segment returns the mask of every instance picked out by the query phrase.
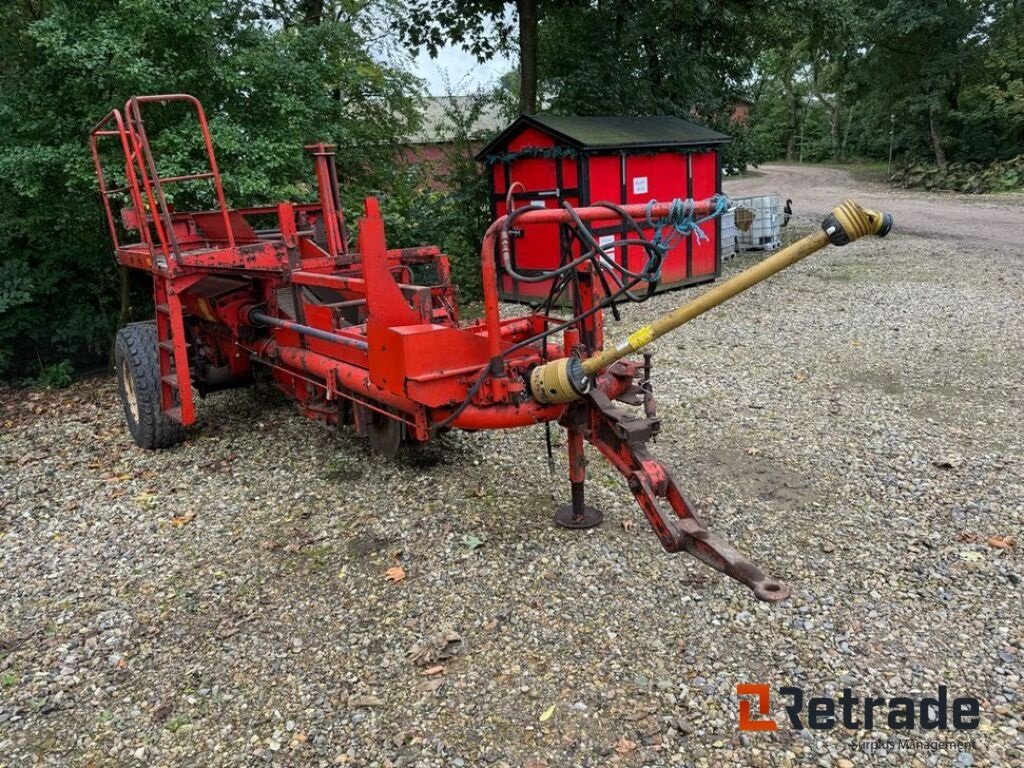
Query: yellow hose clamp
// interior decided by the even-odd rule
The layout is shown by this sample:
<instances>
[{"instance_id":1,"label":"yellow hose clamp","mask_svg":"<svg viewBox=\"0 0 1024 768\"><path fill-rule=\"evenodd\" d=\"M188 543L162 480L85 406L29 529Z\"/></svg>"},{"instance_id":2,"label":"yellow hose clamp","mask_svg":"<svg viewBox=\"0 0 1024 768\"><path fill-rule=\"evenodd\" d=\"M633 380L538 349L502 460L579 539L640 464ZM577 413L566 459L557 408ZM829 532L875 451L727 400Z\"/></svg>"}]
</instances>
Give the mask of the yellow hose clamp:
<instances>
[{"instance_id":1,"label":"yellow hose clamp","mask_svg":"<svg viewBox=\"0 0 1024 768\"><path fill-rule=\"evenodd\" d=\"M592 380L584 373L581 361L576 357L569 357L553 361L537 367L531 371L529 379L530 390L535 400L543 404L553 404L570 402L587 394L591 390Z\"/></svg>"}]
</instances>

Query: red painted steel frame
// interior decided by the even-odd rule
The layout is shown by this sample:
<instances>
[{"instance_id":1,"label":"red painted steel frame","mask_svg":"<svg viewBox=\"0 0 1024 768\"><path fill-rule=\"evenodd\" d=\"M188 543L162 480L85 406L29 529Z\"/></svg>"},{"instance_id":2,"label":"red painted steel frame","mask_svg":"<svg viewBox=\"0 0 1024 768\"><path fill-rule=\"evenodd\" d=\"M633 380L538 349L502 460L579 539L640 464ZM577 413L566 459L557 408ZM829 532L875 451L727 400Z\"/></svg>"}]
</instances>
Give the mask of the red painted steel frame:
<instances>
[{"instance_id":1,"label":"red painted steel frame","mask_svg":"<svg viewBox=\"0 0 1024 768\"><path fill-rule=\"evenodd\" d=\"M658 420L627 418L610 404L616 400L637 404L639 367L632 363L616 363L598 376L592 396L573 405L542 405L530 396L525 383L532 368L545 361L594 351L600 346L602 325L589 264L579 264L580 303L592 314L564 331L561 345L544 335L560 320L537 313L504 321L500 316L496 251L504 256L510 248L502 216L487 229L481 253L485 318L461 323L447 258L435 248L388 249L377 200L366 199L355 251L349 249L331 146L311 145L319 201L242 209L228 208L204 110L194 97L176 94L129 98L123 113L113 110L92 130L91 149L116 257L122 265L150 272L154 283L164 413L188 425L194 420L191 386L202 392L246 382L258 363L308 417L331 424L353 423L360 432L394 437L394 429L407 441L424 442L442 429L506 429L558 421L568 430L574 501L581 501L585 475L584 440L591 442L623 474L666 549L683 549L752 587L761 599L779 599L786 591L705 529L663 466L643 453L644 441L657 432ZM161 178L142 120L142 105L180 101L195 110L208 170ZM176 211L169 204L163 185L205 179L212 184L218 205L214 211ZM116 137L124 165L124 186L109 188L99 139ZM545 209L520 212L515 220L517 228L572 223L568 210ZM633 219L667 216L671 202L621 207ZM583 223L609 219L609 208L594 206L574 210ZM710 215L714 201L694 201L695 215ZM125 195L119 225L111 199ZM657 500L666 499L676 517L665 517ZM121 230L138 232L138 242L126 242ZM257 220L271 220L272 229L255 229Z\"/></svg>"}]
</instances>

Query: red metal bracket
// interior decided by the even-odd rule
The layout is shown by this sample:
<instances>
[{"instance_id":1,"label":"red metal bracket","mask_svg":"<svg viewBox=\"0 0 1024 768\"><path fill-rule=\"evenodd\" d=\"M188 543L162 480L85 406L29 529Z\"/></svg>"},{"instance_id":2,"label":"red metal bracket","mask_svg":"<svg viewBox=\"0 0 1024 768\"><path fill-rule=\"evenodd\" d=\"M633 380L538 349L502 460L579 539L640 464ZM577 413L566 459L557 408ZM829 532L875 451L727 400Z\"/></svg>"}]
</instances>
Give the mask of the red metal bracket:
<instances>
[{"instance_id":1,"label":"red metal bracket","mask_svg":"<svg viewBox=\"0 0 1024 768\"><path fill-rule=\"evenodd\" d=\"M777 602L788 597L791 591L789 586L768 576L757 566L724 540L707 529L693 505L680 490L667 467L647 453L645 442L658 431L658 419L635 416L615 406L605 392L596 389L588 399L571 406L560 422L571 430L579 430L588 441L597 448L624 477L664 548L670 552L686 551L709 566L748 586L759 600Z\"/></svg>"}]
</instances>

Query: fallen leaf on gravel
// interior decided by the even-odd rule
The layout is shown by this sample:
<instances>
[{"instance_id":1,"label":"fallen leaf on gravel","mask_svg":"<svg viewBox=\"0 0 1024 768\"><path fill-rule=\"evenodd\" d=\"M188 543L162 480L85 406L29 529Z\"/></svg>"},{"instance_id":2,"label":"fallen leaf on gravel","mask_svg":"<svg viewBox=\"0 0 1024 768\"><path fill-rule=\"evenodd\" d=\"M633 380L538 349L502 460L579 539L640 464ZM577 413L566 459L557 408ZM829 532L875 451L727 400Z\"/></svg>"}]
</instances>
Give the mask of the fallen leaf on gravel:
<instances>
[{"instance_id":1,"label":"fallen leaf on gravel","mask_svg":"<svg viewBox=\"0 0 1024 768\"><path fill-rule=\"evenodd\" d=\"M484 540L472 534L468 534L463 537L462 542L465 547L471 551L472 551L484 545Z\"/></svg>"},{"instance_id":2,"label":"fallen leaf on gravel","mask_svg":"<svg viewBox=\"0 0 1024 768\"><path fill-rule=\"evenodd\" d=\"M483 625L483 629L488 632L492 631L496 628L498 624L498 620L496 618L492 618Z\"/></svg>"},{"instance_id":3,"label":"fallen leaf on gravel","mask_svg":"<svg viewBox=\"0 0 1024 768\"><path fill-rule=\"evenodd\" d=\"M418 687L418 691L429 693L436 693L444 684L446 680L442 677L435 677L435 678L423 681Z\"/></svg>"},{"instance_id":4,"label":"fallen leaf on gravel","mask_svg":"<svg viewBox=\"0 0 1024 768\"><path fill-rule=\"evenodd\" d=\"M377 706L382 706L384 702L378 697L371 695L351 697L348 703L350 709L374 707Z\"/></svg>"},{"instance_id":5,"label":"fallen leaf on gravel","mask_svg":"<svg viewBox=\"0 0 1024 768\"><path fill-rule=\"evenodd\" d=\"M632 531L635 526L635 522L631 519L626 519L622 521L622 528L626 531Z\"/></svg>"},{"instance_id":6,"label":"fallen leaf on gravel","mask_svg":"<svg viewBox=\"0 0 1024 768\"><path fill-rule=\"evenodd\" d=\"M446 668L444 665L437 665L429 667L423 670L421 674L425 676L437 675L444 672Z\"/></svg>"},{"instance_id":7,"label":"fallen leaf on gravel","mask_svg":"<svg viewBox=\"0 0 1024 768\"><path fill-rule=\"evenodd\" d=\"M971 550L966 551L959 552L959 556L962 560L970 562L977 562L983 560L983 556L981 553Z\"/></svg>"},{"instance_id":8,"label":"fallen leaf on gravel","mask_svg":"<svg viewBox=\"0 0 1024 768\"><path fill-rule=\"evenodd\" d=\"M968 542L973 542L978 540L978 534L971 532L960 532L956 537L957 541Z\"/></svg>"},{"instance_id":9,"label":"fallen leaf on gravel","mask_svg":"<svg viewBox=\"0 0 1024 768\"><path fill-rule=\"evenodd\" d=\"M289 745L292 749L297 746L306 742L308 737L305 733L300 731L300 732L295 733L290 741Z\"/></svg>"},{"instance_id":10,"label":"fallen leaf on gravel","mask_svg":"<svg viewBox=\"0 0 1024 768\"><path fill-rule=\"evenodd\" d=\"M748 456L756 456L760 454L760 449L755 447L751 447L745 451Z\"/></svg>"},{"instance_id":11,"label":"fallen leaf on gravel","mask_svg":"<svg viewBox=\"0 0 1024 768\"><path fill-rule=\"evenodd\" d=\"M174 526L179 527L186 525L196 517L196 511L189 511L182 515L173 517L171 522Z\"/></svg>"},{"instance_id":12,"label":"fallen leaf on gravel","mask_svg":"<svg viewBox=\"0 0 1024 768\"><path fill-rule=\"evenodd\" d=\"M539 720L541 722L545 722L550 719L553 715L555 710L555 705L551 705L540 715Z\"/></svg>"},{"instance_id":13,"label":"fallen leaf on gravel","mask_svg":"<svg viewBox=\"0 0 1024 768\"><path fill-rule=\"evenodd\" d=\"M386 570L385 579L395 583L398 583L402 581L406 578L406 571L400 566L394 566Z\"/></svg>"},{"instance_id":14,"label":"fallen leaf on gravel","mask_svg":"<svg viewBox=\"0 0 1024 768\"><path fill-rule=\"evenodd\" d=\"M418 641L407 653L407 658L418 666L428 666L440 660L451 658L457 651L457 645L461 643L461 637L449 627Z\"/></svg>"},{"instance_id":15,"label":"fallen leaf on gravel","mask_svg":"<svg viewBox=\"0 0 1024 768\"><path fill-rule=\"evenodd\" d=\"M635 750L637 746L637 743L628 739L623 736L616 743L614 747L615 751L621 754L626 754Z\"/></svg>"},{"instance_id":16,"label":"fallen leaf on gravel","mask_svg":"<svg viewBox=\"0 0 1024 768\"><path fill-rule=\"evenodd\" d=\"M991 547L999 549L1007 549L1011 548L1016 544L1016 540L1014 536L1010 535L1011 536L992 536L986 539L986 543Z\"/></svg>"}]
</instances>

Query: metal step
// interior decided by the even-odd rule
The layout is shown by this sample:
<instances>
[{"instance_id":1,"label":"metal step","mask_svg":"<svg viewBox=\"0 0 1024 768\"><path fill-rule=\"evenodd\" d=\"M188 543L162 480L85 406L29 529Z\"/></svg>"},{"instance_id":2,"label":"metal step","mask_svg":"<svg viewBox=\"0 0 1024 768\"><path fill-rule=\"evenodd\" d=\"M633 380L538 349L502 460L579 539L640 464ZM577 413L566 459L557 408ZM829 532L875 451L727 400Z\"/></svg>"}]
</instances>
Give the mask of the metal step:
<instances>
[{"instance_id":1,"label":"metal step","mask_svg":"<svg viewBox=\"0 0 1024 768\"><path fill-rule=\"evenodd\" d=\"M158 346L159 348L172 353L174 352L174 342L170 340L158 341ZM187 350L191 349L192 345L186 341L184 344L185 349Z\"/></svg>"}]
</instances>

